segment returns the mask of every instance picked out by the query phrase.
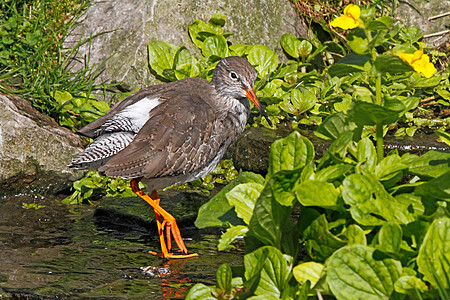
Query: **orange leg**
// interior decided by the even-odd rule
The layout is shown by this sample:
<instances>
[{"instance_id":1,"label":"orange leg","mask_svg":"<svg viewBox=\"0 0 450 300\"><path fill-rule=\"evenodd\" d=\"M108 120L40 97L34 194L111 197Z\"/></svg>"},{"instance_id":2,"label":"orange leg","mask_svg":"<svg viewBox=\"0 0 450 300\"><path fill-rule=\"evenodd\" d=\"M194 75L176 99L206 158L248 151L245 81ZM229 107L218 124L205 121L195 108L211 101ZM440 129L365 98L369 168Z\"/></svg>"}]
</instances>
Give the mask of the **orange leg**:
<instances>
[{"instance_id":1,"label":"orange leg","mask_svg":"<svg viewBox=\"0 0 450 300\"><path fill-rule=\"evenodd\" d=\"M150 197L141 190L138 185L140 179L132 179L130 183L133 192L153 207L156 217L158 229L158 233L160 241L162 253L162 257L166 259L173 258L187 258L199 256L196 253L192 254L187 254L187 249L183 241L175 219L175 218L159 206L160 199L156 191L157 190L153 190ZM170 252L171 248L171 238L172 236L181 252L184 254L180 255L176 255ZM164 238L164 229L166 232L166 241ZM161 222L162 218L164 220Z\"/></svg>"}]
</instances>

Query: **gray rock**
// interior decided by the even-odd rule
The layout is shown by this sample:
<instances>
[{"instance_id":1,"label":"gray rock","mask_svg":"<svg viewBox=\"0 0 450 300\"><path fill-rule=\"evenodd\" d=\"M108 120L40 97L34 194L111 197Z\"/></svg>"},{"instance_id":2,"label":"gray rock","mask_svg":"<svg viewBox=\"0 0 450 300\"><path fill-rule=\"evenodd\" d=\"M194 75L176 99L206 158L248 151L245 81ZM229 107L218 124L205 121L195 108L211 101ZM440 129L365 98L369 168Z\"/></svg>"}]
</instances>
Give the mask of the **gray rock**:
<instances>
[{"instance_id":1,"label":"gray rock","mask_svg":"<svg viewBox=\"0 0 450 300\"><path fill-rule=\"evenodd\" d=\"M197 49L190 39L188 32L188 26L197 19L201 19L206 22L218 11L228 17L225 26L225 31L235 33L229 39L232 43L255 44L263 44L275 50L283 33L289 33L299 36L305 36L306 30L295 8L289 0L249 0L244 2L240 1L212 0L199 1L195 0L174 1L170 0L153 0L149 1L135 0L120 0L100 1L96 0L79 21L79 25L72 34L66 40L66 45L70 46L79 39L82 34L84 38L104 32L108 32L95 37L92 41L90 52L88 43L81 47L79 53L80 57L90 57L90 64L99 64L112 55L110 59L106 61L101 79L107 82L120 82L128 89L134 89L149 85L155 81L149 71L148 65L147 44L153 39L160 40L180 46L185 46L195 55Z\"/></svg>"},{"instance_id":2,"label":"gray rock","mask_svg":"<svg viewBox=\"0 0 450 300\"><path fill-rule=\"evenodd\" d=\"M450 11L450 0L431 0L427 1L419 0L409 0L407 1L400 1L397 10L397 17L407 25L410 26L416 26L426 35L434 34L448 30L448 26L450 23L450 15L446 15L446 16L429 20L430 17L438 16L438 15L446 13ZM426 43L432 46L438 46L450 40L450 33L447 31L447 33L425 38Z\"/></svg>"},{"instance_id":3,"label":"gray rock","mask_svg":"<svg viewBox=\"0 0 450 300\"><path fill-rule=\"evenodd\" d=\"M35 193L47 195L57 193L71 186L73 181L83 173L70 171L66 167L74 155L82 151L83 147L81 138L65 128L61 128L56 122L38 112L26 101L15 96L7 95L0 95L0 195L20 193L30 194Z\"/></svg>"}]
</instances>

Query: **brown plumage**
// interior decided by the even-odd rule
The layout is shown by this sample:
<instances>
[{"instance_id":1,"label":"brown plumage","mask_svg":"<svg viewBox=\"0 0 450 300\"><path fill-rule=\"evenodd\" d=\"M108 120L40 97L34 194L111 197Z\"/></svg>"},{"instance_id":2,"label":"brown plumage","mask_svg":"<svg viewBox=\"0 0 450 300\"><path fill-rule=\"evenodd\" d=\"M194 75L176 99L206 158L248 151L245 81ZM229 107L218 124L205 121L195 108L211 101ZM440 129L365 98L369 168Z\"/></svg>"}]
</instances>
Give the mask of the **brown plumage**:
<instances>
[{"instance_id":1,"label":"brown plumage","mask_svg":"<svg viewBox=\"0 0 450 300\"><path fill-rule=\"evenodd\" d=\"M247 97L257 106L270 123L253 90L253 85L256 78L256 70L242 57L229 57L221 60L216 67L211 83L201 78L189 78L161 85L150 86L139 91L118 103L105 115L81 129L78 133L95 139L86 149L69 164L69 168L85 169L99 167L99 174L132 179L132 187L135 192L154 207L157 219L163 217L164 223L159 223L160 239L165 226L167 238L167 250L162 237L161 244L164 258L187 257L169 253L171 231L181 251L186 254L186 249L180 235L173 217L159 208L159 198L155 190L177 183L182 183L194 180L211 172L217 165L228 147L244 129L250 112L250 105ZM137 182L141 179L146 182L154 197L149 197L137 188Z\"/></svg>"}]
</instances>

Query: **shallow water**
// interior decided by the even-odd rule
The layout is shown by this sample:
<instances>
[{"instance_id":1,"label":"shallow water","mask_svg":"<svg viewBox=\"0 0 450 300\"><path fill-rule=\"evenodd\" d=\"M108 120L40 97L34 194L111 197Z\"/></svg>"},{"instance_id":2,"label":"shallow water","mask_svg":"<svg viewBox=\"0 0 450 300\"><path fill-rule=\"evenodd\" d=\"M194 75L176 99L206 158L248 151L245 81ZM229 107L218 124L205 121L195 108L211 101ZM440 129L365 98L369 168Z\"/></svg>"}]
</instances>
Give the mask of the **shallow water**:
<instances>
[{"instance_id":1,"label":"shallow water","mask_svg":"<svg viewBox=\"0 0 450 300\"><path fill-rule=\"evenodd\" d=\"M55 200L21 196L0 199L0 298L5 297L33 299L60 298L108 298L183 299L190 287L199 282L211 285L215 283L215 272L220 265L226 262L232 265L242 265L242 251L217 252L217 242L220 232L216 230L210 231L199 231L193 225L198 207L210 198L203 195L173 191L161 194L161 205L176 217L187 247L190 253L197 252L201 257L190 259L164 261L158 257L148 254L148 250L159 251L159 242L156 236L156 223L147 221L154 219L153 209L138 198L106 199L93 205L66 206ZM23 208L21 203L33 203L46 206L39 209Z\"/></svg>"}]
</instances>

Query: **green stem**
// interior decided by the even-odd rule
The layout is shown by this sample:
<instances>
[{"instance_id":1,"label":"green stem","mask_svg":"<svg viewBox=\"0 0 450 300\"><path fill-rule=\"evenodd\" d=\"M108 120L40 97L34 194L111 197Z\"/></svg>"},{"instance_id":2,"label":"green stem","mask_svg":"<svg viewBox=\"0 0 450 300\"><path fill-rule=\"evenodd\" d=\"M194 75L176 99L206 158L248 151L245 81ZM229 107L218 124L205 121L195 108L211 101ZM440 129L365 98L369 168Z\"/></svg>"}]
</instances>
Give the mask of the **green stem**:
<instances>
[{"instance_id":1,"label":"green stem","mask_svg":"<svg viewBox=\"0 0 450 300\"><path fill-rule=\"evenodd\" d=\"M379 163L383 158L384 156L384 143L383 130L383 126L380 122L379 124L376 124L376 143L377 159ZM376 104L381 106L382 104L381 89L381 74L378 74L376 80Z\"/></svg>"},{"instance_id":2,"label":"green stem","mask_svg":"<svg viewBox=\"0 0 450 300\"><path fill-rule=\"evenodd\" d=\"M376 80L376 104L381 106L382 104L381 86L381 74L378 74Z\"/></svg>"},{"instance_id":3,"label":"green stem","mask_svg":"<svg viewBox=\"0 0 450 300\"><path fill-rule=\"evenodd\" d=\"M381 124L377 124L376 127L376 145L377 157L377 161L379 162L383 159L384 155L384 146L383 129L383 125Z\"/></svg>"}]
</instances>

